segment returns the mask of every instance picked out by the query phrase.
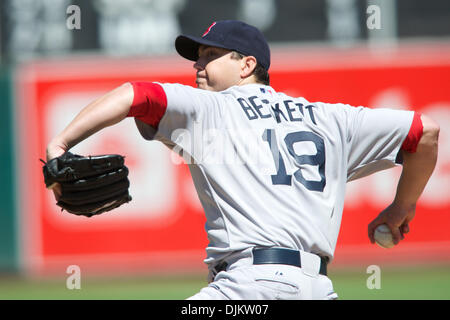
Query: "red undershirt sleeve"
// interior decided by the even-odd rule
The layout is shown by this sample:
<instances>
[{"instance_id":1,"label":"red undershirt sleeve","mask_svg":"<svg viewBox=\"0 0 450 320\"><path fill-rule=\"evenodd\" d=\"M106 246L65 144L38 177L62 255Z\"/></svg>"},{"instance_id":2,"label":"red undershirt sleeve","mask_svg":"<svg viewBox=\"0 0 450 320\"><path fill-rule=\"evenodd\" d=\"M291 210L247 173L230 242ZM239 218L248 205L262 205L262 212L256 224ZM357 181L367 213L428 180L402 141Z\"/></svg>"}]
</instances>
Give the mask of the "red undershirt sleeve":
<instances>
[{"instance_id":1,"label":"red undershirt sleeve","mask_svg":"<svg viewBox=\"0 0 450 320\"><path fill-rule=\"evenodd\" d=\"M162 86L156 83L148 82L131 82L134 92L134 97L132 105L127 116L130 117L134 117L150 125L156 129L158 128L159 123L164 115L167 107L167 97Z\"/></svg>"},{"instance_id":2,"label":"red undershirt sleeve","mask_svg":"<svg viewBox=\"0 0 450 320\"><path fill-rule=\"evenodd\" d=\"M412 123L408 134L403 143L401 147L401 150L403 150L407 152L412 153L416 152L418 144L422 136L423 132L423 125L421 119L421 114L415 111Z\"/></svg>"}]
</instances>

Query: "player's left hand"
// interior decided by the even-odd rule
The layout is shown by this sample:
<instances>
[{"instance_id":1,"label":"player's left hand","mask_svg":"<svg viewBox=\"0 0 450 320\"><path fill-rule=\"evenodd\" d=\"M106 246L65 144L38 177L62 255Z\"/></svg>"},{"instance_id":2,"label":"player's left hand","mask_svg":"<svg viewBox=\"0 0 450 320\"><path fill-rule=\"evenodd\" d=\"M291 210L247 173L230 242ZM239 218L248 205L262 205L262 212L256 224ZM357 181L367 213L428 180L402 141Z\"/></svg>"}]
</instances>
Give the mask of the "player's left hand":
<instances>
[{"instance_id":1,"label":"player's left hand","mask_svg":"<svg viewBox=\"0 0 450 320\"><path fill-rule=\"evenodd\" d=\"M415 204L409 205L399 204L394 202L381 212L368 226L368 235L371 243L375 243L374 232L378 225L385 224L388 226L391 231L393 237L393 241L396 246L400 241L404 239L404 235L410 231L409 222L414 218L416 206Z\"/></svg>"},{"instance_id":2,"label":"player's left hand","mask_svg":"<svg viewBox=\"0 0 450 320\"><path fill-rule=\"evenodd\" d=\"M53 159L63 155L67 150L67 148L55 143L51 143L47 145L46 154L46 160L47 162ZM52 190L56 201L59 201L60 197L61 197L62 193L61 185L59 183L55 182L51 186L47 187Z\"/></svg>"}]
</instances>

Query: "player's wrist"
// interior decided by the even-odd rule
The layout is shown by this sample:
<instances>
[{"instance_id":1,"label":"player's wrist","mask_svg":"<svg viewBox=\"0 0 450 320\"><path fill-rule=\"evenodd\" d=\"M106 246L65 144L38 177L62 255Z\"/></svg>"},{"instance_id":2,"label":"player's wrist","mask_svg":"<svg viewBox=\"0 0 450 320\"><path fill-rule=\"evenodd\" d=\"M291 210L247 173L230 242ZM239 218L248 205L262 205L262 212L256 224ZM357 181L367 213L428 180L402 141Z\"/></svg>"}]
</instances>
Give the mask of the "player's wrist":
<instances>
[{"instance_id":1,"label":"player's wrist","mask_svg":"<svg viewBox=\"0 0 450 320\"><path fill-rule=\"evenodd\" d=\"M396 197L393 202L391 206L395 207L398 210L409 212L410 211L415 210L417 201L418 200L414 199L402 198Z\"/></svg>"},{"instance_id":2,"label":"player's wrist","mask_svg":"<svg viewBox=\"0 0 450 320\"><path fill-rule=\"evenodd\" d=\"M47 145L46 154L47 161L60 156L65 153L69 149L67 145L61 141L55 138Z\"/></svg>"}]
</instances>

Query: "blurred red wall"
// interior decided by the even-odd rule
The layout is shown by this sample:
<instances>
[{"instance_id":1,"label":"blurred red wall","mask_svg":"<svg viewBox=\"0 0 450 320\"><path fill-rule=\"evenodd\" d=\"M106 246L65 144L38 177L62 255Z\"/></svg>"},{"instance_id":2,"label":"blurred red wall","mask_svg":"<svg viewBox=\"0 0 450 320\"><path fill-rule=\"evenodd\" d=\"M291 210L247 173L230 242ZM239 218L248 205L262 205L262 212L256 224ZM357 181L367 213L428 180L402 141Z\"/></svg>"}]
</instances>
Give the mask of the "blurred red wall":
<instances>
[{"instance_id":1,"label":"blurred red wall","mask_svg":"<svg viewBox=\"0 0 450 320\"><path fill-rule=\"evenodd\" d=\"M56 61L42 60L20 66L16 76L17 159L21 159L19 203L21 223L22 253L25 271L30 274L64 273L67 266L74 264L94 272L129 272L206 270L202 263L207 242L204 226L205 220L185 164L173 164L177 158L157 142L147 143L139 135L131 118L116 128L108 128L108 133L97 135L80 144L74 151L84 154L123 153L130 170L133 201L110 213L91 218L77 217L60 212L51 195L44 186L39 158L45 159L45 148L50 139L63 128L80 109L100 95L127 81L141 80L179 83L194 85L195 75L191 62L173 56L143 59L76 59ZM420 111L437 120L441 126L439 159L435 172L418 204L416 216L411 225L411 231L400 245L388 250L370 244L367 235L367 224L392 201L401 168L395 168L348 184L346 203L334 264L341 265L356 262L377 263L381 261L399 262L428 260L439 261L450 261L450 91L450 46L441 45L432 47L412 46L374 51L366 49L342 50L299 49L274 50L271 71L271 82L276 91L303 97L310 101L339 102L358 106L399 108Z\"/></svg>"}]
</instances>

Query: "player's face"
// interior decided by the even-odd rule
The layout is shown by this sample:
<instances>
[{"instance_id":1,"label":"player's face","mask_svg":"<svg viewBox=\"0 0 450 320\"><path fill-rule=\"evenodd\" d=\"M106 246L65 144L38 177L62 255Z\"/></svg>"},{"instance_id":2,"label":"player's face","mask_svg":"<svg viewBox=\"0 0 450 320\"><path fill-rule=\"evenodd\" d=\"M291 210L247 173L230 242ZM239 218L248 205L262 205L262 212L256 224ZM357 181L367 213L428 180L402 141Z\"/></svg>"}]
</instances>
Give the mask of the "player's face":
<instances>
[{"instance_id":1,"label":"player's face","mask_svg":"<svg viewBox=\"0 0 450 320\"><path fill-rule=\"evenodd\" d=\"M214 47L200 46L199 51L199 58L194 65L194 67L197 71L196 76L196 83L198 88L213 91L221 91L238 84L241 80L240 74L241 70L241 62L237 59L232 58L232 54L230 50Z\"/></svg>"}]
</instances>

